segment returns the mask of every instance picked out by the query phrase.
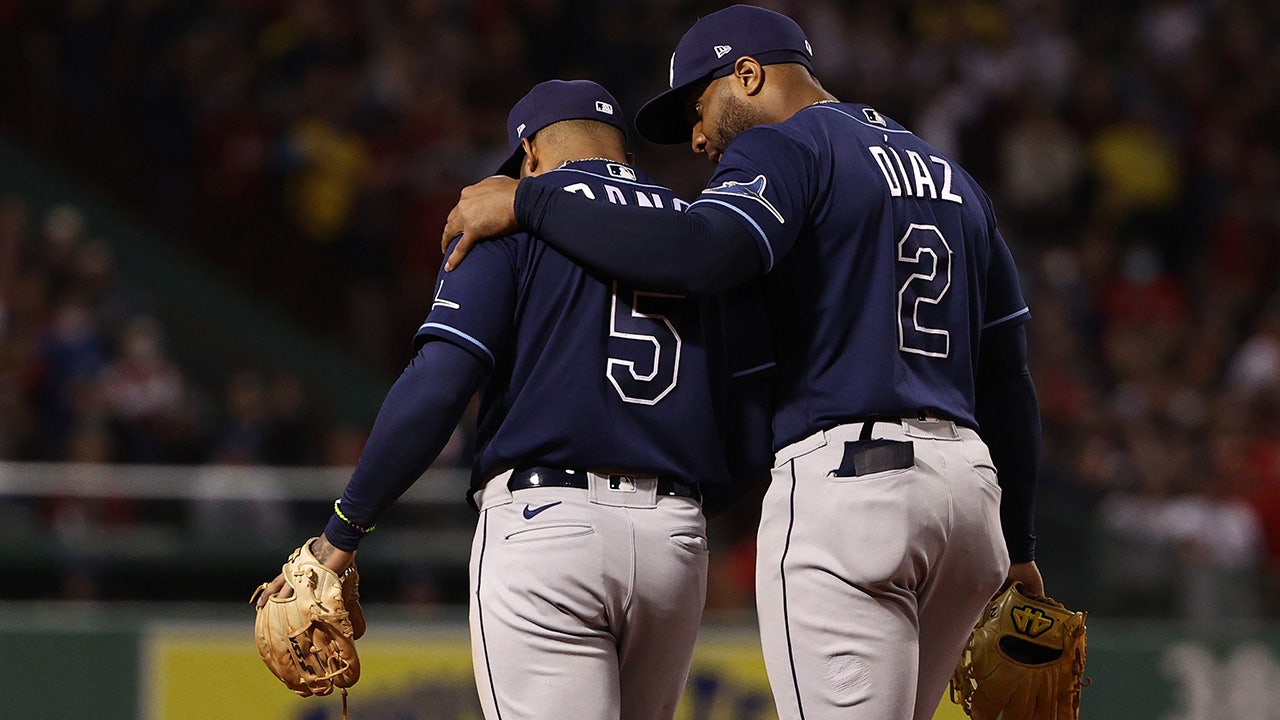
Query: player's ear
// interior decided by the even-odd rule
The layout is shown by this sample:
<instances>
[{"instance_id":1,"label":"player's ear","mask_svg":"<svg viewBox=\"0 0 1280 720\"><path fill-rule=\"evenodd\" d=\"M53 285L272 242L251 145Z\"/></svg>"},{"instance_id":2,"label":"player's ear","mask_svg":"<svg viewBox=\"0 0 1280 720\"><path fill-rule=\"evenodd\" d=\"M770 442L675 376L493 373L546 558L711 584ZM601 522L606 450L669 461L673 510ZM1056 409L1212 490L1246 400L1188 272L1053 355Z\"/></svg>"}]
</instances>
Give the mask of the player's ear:
<instances>
[{"instance_id":1,"label":"player's ear","mask_svg":"<svg viewBox=\"0 0 1280 720\"><path fill-rule=\"evenodd\" d=\"M524 158L521 165L521 178L532 176L536 173L539 164L538 149L529 138L522 138L521 142L524 152Z\"/></svg>"},{"instance_id":2,"label":"player's ear","mask_svg":"<svg viewBox=\"0 0 1280 720\"><path fill-rule=\"evenodd\" d=\"M734 82L738 84L747 95L757 95L763 87L764 81L764 68L756 59L750 56L742 56L736 62L734 68Z\"/></svg>"}]
</instances>

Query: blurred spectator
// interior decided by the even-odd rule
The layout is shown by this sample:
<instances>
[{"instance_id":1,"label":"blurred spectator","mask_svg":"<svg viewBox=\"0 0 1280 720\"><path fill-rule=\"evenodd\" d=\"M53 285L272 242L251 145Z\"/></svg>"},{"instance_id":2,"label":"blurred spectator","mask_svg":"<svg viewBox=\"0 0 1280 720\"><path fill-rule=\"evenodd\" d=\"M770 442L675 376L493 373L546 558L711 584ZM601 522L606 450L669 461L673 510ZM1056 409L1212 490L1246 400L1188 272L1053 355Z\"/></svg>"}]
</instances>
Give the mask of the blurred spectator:
<instances>
[{"instance_id":1,"label":"blurred spectator","mask_svg":"<svg viewBox=\"0 0 1280 720\"><path fill-rule=\"evenodd\" d=\"M317 446L320 421L314 415L304 386L298 375L288 372L282 372L274 377L266 389L266 416L263 429L264 434L262 452L263 462L273 465L310 466L321 464Z\"/></svg>"},{"instance_id":2,"label":"blurred spectator","mask_svg":"<svg viewBox=\"0 0 1280 720\"><path fill-rule=\"evenodd\" d=\"M138 316L129 321L121 338L119 354L104 371L104 385L109 412L119 432L125 457L144 462L161 462L170 460L171 443L177 439L173 431L183 422L184 403L187 399L184 379L181 371L167 355L163 346L162 331L157 320L149 316Z\"/></svg>"},{"instance_id":3,"label":"blurred spectator","mask_svg":"<svg viewBox=\"0 0 1280 720\"><path fill-rule=\"evenodd\" d=\"M1261 317L1254 332L1239 347L1226 370L1225 382L1228 389L1245 397L1272 394L1280 391L1280 304L1273 304Z\"/></svg>"},{"instance_id":4,"label":"blurred spectator","mask_svg":"<svg viewBox=\"0 0 1280 720\"><path fill-rule=\"evenodd\" d=\"M215 441L214 462L232 462L239 465L257 465L265 463L264 448L268 408L263 381L257 373L250 371L235 373L227 382L224 415L220 437Z\"/></svg>"},{"instance_id":5,"label":"blurred spectator","mask_svg":"<svg viewBox=\"0 0 1280 720\"><path fill-rule=\"evenodd\" d=\"M1078 199L1085 169L1082 154L1082 144L1077 134L1054 109L1051 99L1041 93L1034 91L1024 94L1028 105L1024 114L1005 136L1001 146L1001 196L1007 211L1006 224L1031 231L1050 232L1049 227L1069 221Z\"/></svg>"},{"instance_id":6,"label":"blurred spectator","mask_svg":"<svg viewBox=\"0 0 1280 720\"><path fill-rule=\"evenodd\" d=\"M44 455L55 458L66 453L68 436L76 420L75 400L82 387L95 382L108 363L106 339L99 332L93 310L80 295L68 295L53 309L49 324L42 334L40 348L41 383L39 393L39 402Z\"/></svg>"}]
</instances>

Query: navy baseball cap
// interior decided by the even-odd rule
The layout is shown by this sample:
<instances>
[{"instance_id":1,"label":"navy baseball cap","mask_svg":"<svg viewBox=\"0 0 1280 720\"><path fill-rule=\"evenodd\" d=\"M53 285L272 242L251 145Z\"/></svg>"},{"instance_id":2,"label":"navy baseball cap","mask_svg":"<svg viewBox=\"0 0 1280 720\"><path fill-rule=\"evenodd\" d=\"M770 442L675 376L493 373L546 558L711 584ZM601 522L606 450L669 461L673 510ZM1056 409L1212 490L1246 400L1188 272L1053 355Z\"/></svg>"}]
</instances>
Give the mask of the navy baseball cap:
<instances>
[{"instance_id":1,"label":"navy baseball cap","mask_svg":"<svg viewBox=\"0 0 1280 720\"><path fill-rule=\"evenodd\" d=\"M646 103L636 116L636 128L641 136L654 143L673 144L690 141L691 125L687 117L685 91L694 84L730 75L738 58L749 55L764 65L797 62L813 72L811 46L799 25L787 16L767 9L744 5L734 5L701 18L679 41L671 59L668 90Z\"/></svg>"},{"instance_id":2,"label":"navy baseball cap","mask_svg":"<svg viewBox=\"0 0 1280 720\"><path fill-rule=\"evenodd\" d=\"M538 84L513 106L508 118L507 129L510 155L497 171L501 174L518 179L524 155L521 139L532 137L545 127L564 120L581 119L595 120L611 125L621 130L625 138L627 134L626 123L619 103L603 86L588 80L550 80Z\"/></svg>"}]
</instances>

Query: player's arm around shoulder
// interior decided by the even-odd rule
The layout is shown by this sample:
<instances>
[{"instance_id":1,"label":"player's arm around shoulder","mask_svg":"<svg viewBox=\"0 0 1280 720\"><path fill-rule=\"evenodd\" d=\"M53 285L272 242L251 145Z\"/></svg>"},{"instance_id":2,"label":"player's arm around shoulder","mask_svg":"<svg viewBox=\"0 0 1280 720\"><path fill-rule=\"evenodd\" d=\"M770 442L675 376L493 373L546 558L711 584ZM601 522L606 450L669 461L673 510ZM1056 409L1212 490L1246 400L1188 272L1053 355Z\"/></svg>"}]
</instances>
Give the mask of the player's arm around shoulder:
<instances>
[{"instance_id":1,"label":"player's arm around shoulder","mask_svg":"<svg viewBox=\"0 0 1280 720\"><path fill-rule=\"evenodd\" d=\"M441 251L446 254L445 269L450 271L457 267L476 244L482 240L512 234L519 230L515 212L516 190L521 181L503 176L491 176L462 190L458 202L449 213L441 240Z\"/></svg>"}]
</instances>

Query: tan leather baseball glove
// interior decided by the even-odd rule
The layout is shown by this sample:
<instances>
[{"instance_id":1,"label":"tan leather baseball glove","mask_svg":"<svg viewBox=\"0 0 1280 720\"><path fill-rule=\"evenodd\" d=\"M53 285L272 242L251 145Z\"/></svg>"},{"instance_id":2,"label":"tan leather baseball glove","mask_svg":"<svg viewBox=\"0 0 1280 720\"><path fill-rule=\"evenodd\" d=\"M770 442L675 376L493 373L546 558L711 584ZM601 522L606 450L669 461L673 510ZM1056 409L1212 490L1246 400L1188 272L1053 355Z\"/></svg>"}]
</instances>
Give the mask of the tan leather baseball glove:
<instances>
[{"instance_id":1,"label":"tan leather baseball glove","mask_svg":"<svg viewBox=\"0 0 1280 720\"><path fill-rule=\"evenodd\" d=\"M340 576L319 561L311 551L312 538L294 551L281 569L287 586L292 589L292 595L282 598L283 591L271 595L256 615L255 634L258 651L268 669L288 687L300 696L327 695L336 687L341 689L345 713L346 690L358 681L361 667L354 642L365 632L365 621L359 604L358 585L359 577L354 564ZM254 598L268 586L265 582L254 593Z\"/></svg>"},{"instance_id":2,"label":"tan leather baseball glove","mask_svg":"<svg viewBox=\"0 0 1280 720\"><path fill-rule=\"evenodd\" d=\"M951 698L974 720L996 720L1003 713L1003 720L1079 720L1081 690L1089 683L1083 676L1086 656L1086 612L1072 612L1053 599L1024 593L1021 583L1013 583L991 601L976 625L964 650L950 684Z\"/></svg>"}]
</instances>

